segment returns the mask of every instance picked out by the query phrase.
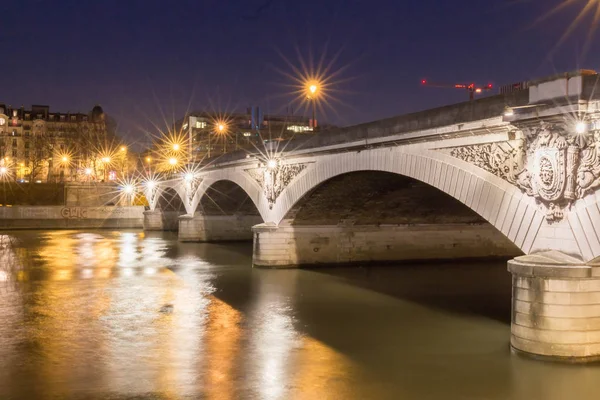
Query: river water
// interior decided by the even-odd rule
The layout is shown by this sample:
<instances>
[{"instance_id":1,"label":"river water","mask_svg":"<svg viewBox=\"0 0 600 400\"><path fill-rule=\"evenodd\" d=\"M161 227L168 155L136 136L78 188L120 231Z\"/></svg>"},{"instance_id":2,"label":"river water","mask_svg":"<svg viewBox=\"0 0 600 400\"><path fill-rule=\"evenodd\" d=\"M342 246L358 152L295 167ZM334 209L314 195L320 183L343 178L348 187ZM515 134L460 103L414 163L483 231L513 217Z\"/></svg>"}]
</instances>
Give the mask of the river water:
<instances>
[{"instance_id":1,"label":"river water","mask_svg":"<svg viewBox=\"0 0 600 400\"><path fill-rule=\"evenodd\" d=\"M504 261L304 270L259 270L251 268L251 244L182 244L170 233L149 234L138 231L20 231L0 234L0 399L468 399L600 399L600 367L564 365L530 360L511 354L508 345L510 326L510 278Z\"/></svg>"}]
</instances>

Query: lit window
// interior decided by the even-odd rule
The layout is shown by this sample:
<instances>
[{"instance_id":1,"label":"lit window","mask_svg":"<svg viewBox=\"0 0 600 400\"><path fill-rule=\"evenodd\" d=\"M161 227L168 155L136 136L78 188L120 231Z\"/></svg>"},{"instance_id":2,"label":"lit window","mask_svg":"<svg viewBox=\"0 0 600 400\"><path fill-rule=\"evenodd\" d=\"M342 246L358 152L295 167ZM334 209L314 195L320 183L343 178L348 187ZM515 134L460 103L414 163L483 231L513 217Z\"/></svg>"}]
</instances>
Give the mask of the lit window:
<instances>
[{"instance_id":1,"label":"lit window","mask_svg":"<svg viewBox=\"0 0 600 400\"><path fill-rule=\"evenodd\" d=\"M196 128L198 129L202 129L206 128L207 125L205 121L196 121Z\"/></svg>"},{"instance_id":2,"label":"lit window","mask_svg":"<svg viewBox=\"0 0 600 400\"><path fill-rule=\"evenodd\" d=\"M313 130L312 127L308 126L291 125L287 127L287 130L292 131L297 133L302 132L311 131Z\"/></svg>"}]
</instances>

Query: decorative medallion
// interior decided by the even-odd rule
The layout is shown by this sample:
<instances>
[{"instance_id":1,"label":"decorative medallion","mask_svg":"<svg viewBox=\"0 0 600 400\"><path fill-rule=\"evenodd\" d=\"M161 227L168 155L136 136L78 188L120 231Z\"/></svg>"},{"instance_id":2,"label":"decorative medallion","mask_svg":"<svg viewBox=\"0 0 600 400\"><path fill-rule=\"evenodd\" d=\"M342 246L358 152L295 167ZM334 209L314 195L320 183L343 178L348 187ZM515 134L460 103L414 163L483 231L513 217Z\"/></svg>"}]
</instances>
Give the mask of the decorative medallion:
<instances>
[{"instance_id":1,"label":"decorative medallion","mask_svg":"<svg viewBox=\"0 0 600 400\"><path fill-rule=\"evenodd\" d=\"M575 200L583 197L600 186L600 160L599 153L600 139L597 132L568 135L563 124L552 124L542 121L536 127L523 127L524 139L478 145L450 148L450 155L478 166L513 184L545 206L547 220L551 222L562 219L564 210Z\"/></svg>"},{"instance_id":2,"label":"decorative medallion","mask_svg":"<svg viewBox=\"0 0 600 400\"><path fill-rule=\"evenodd\" d=\"M271 209L281 193L297 175L307 167L307 164L284 164L276 160L271 160L268 164L257 168L248 169L244 170L261 186L266 197L269 203L269 208Z\"/></svg>"}]
</instances>

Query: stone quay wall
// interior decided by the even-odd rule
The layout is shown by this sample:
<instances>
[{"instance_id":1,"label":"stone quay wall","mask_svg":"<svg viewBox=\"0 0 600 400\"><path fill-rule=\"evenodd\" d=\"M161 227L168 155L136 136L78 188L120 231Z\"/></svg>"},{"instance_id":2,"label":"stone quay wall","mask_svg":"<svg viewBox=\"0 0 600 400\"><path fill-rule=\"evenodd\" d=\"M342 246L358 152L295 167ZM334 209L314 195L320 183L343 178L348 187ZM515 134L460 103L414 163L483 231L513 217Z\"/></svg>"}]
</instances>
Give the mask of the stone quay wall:
<instances>
[{"instance_id":1,"label":"stone quay wall","mask_svg":"<svg viewBox=\"0 0 600 400\"><path fill-rule=\"evenodd\" d=\"M461 224L332 226L278 226L263 224L253 227L254 240L253 265L257 267L288 267L323 264L347 264L367 262L380 262L410 260L480 258L493 256L508 257L522 254L519 249L489 224Z\"/></svg>"},{"instance_id":2,"label":"stone quay wall","mask_svg":"<svg viewBox=\"0 0 600 400\"><path fill-rule=\"evenodd\" d=\"M75 229L80 228L84 229L95 228L143 228L144 206L129 206L125 207L113 206L89 207L47 206L15 206L13 207L0 207L0 229Z\"/></svg>"}]
</instances>

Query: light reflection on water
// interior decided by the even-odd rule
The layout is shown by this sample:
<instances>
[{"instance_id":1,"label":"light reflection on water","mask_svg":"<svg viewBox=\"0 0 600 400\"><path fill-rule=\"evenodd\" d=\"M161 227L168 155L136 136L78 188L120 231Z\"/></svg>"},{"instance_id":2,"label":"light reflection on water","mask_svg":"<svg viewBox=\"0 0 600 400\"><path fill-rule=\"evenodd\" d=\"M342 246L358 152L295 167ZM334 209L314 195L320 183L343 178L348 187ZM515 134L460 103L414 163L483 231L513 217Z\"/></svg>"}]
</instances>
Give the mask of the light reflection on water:
<instances>
[{"instance_id":1,"label":"light reflection on water","mask_svg":"<svg viewBox=\"0 0 600 400\"><path fill-rule=\"evenodd\" d=\"M578 367L542 363L511 356L508 351L510 282L504 263L463 265L405 266L399 268L295 270L254 270L250 268L251 245L180 244L167 233L118 232L42 231L0 234L0 399L74 398L79 399L129 398L286 399L365 399L396 398L533 399L596 398L600 385L600 368L592 366Z\"/></svg>"}]
</instances>

